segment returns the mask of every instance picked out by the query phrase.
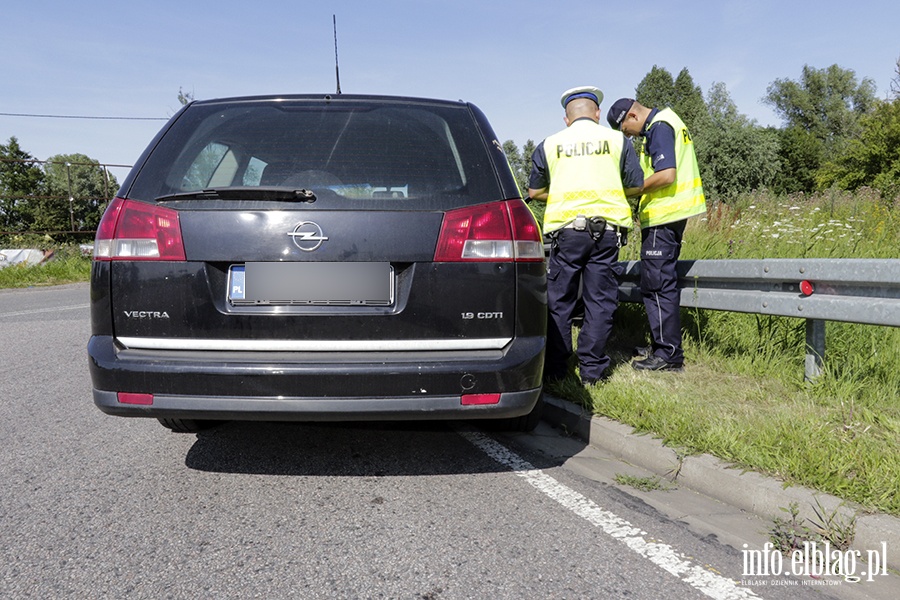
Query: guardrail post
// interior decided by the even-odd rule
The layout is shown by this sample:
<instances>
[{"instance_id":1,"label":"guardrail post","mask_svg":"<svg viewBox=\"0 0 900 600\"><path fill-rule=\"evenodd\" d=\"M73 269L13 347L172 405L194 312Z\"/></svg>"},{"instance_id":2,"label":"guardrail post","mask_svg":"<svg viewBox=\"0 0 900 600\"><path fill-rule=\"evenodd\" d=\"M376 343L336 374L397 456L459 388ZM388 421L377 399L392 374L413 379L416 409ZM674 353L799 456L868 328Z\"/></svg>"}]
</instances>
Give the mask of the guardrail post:
<instances>
[{"instance_id":1,"label":"guardrail post","mask_svg":"<svg viewBox=\"0 0 900 600\"><path fill-rule=\"evenodd\" d=\"M826 321L818 319L807 319L805 324L806 332L805 381L812 381L821 376L825 351L825 343Z\"/></svg>"}]
</instances>

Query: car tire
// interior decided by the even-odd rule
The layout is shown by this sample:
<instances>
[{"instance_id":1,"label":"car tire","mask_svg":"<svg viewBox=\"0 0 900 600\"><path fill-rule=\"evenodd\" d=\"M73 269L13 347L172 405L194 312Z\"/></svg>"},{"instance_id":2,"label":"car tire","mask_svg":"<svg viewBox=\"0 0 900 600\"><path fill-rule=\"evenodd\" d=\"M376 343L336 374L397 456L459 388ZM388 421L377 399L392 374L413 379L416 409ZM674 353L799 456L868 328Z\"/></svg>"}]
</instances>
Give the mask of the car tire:
<instances>
[{"instance_id":1,"label":"car tire","mask_svg":"<svg viewBox=\"0 0 900 600\"><path fill-rule=\"evenodd\" d=\"M527 433L533 431L537 426L541 420L544 404L544 394L542 390L540 395L532 410L528 413L522 416L498 420L495 424L496 429L502 431Z\"/></svg>"},{"instance_id":2,"label":"car tire","mask_svg":"<svg viewBox=\"0 0 900 600\"><path fill-rule=\"evenodd\" d=\"M220 423L216 421L172 418L158 418L159 423L169 430L178 433L197 433L212 428Z\"/></svg>"}]
</instances>

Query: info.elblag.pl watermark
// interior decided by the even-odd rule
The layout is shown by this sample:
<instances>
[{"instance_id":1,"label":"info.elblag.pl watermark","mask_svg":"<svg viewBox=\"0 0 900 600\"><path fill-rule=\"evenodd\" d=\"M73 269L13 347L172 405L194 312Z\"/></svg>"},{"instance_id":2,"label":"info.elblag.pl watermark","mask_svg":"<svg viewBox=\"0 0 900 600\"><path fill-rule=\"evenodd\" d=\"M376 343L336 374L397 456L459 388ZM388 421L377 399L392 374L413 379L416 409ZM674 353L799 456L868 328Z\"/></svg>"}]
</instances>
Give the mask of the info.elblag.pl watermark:
<instances>
[{"instance_id":1,"label":"info.elblag.pl watermark","mask_svg":"<svg viewBox=\"0 0 900 600\"><path fill-rule=\"evenodd\" d=\"M779 585L840 585L841 580L849 582L874 581L876 577L888 575L887 566L887 543L882 541L880 549L862 551L833 549L828 541L823 542L804 542L802 546L785 555L774 547L772 543L766 543L761 550L750 550L747 543L743 545L743 575L746 579L740 582L744 585L774 585L777 580L757 579L763 577L802 577L813 578L800 581L779 581ZM830 577L837 577L842 579L834 580L823 579Z\"/></svg>"}]
</instances>

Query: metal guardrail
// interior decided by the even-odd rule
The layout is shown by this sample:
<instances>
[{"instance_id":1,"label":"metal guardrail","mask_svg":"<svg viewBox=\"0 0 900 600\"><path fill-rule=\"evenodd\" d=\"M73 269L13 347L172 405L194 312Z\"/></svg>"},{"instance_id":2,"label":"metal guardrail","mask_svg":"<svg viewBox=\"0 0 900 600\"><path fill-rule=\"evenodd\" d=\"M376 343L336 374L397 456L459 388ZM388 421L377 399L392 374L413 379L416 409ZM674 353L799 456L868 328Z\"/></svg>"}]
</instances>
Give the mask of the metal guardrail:
<instances>
[{"instance_id":1,"label":"metal guardrail","mask_svg":"<svg viewBox=\"0 0 900 600\"><path fill-rule=\"evenodd\" d=\"M769 259L755 260L728 259L724 260L679 260L677 268L682 307L698 308L801 318L806 320L806 377L809 381L820 375L825 353L825 321L835 321L900 327L900 259ZM640 261L624 262L624 273L620 280L620 301L640 302Z\"/></svg>"}]
</instances>

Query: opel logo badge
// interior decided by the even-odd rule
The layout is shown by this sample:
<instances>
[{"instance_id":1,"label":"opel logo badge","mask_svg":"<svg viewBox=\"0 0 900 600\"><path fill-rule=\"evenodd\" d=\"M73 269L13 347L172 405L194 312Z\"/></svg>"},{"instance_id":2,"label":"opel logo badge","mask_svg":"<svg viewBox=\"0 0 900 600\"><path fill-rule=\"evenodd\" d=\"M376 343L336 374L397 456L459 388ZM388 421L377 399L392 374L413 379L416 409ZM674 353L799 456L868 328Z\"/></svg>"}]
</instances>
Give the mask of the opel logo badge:
<instances>
[{"instance_id":1,"label":"opel logo badge","mask_svg":"<svg viewBox=\"0 0 900 600\"><path fill-rule=\"evenodd\" d=\"M324 236L322 229L317 223L309 221L304 221L297 224L292 231L288 233L296 247L305 252L311 252L317 250L324 242L328 240L328 237Z\"/></svg>"}]
</instances>

